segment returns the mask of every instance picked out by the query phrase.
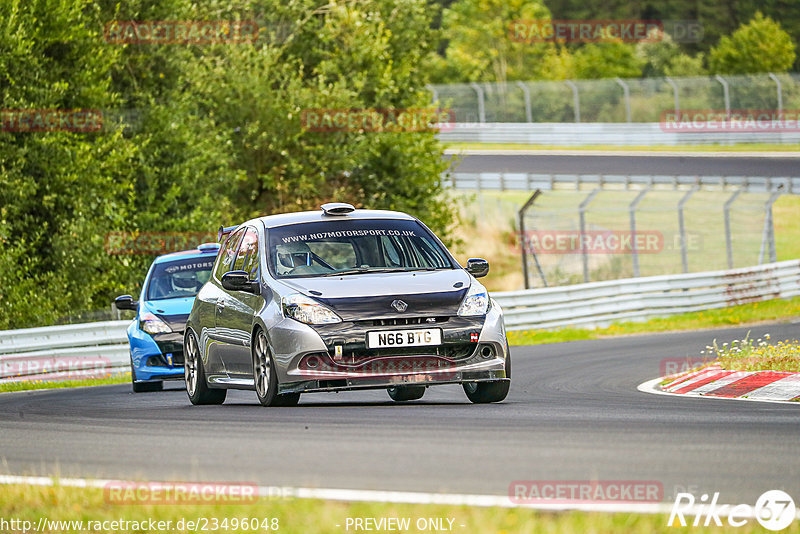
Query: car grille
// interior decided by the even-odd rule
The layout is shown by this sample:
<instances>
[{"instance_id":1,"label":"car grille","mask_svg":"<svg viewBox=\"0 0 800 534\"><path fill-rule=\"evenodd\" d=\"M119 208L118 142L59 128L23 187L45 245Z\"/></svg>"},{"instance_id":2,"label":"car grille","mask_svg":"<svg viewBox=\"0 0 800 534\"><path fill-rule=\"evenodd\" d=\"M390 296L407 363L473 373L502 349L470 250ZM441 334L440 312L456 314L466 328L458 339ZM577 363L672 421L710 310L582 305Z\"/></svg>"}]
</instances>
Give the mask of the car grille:
<instances>
[{"instance_id":1,"label":"car grille","mask_svg":"<svg viewBox=\"0 0 800 534\"><path fill-rule=\"evenodd\" d=\"M356 321L355 324L373 327L394 326L417 325L430 325L443 323L449 320L449 316L438 316L436 317L406 317L370 320L364 321Z\"/></svg>"},{"instance_id":2,"label":"car grille","mask_svg":"<svg viewBox=\"0 0 800 534\"><path fill-rule=\"evenodd\" d=\"M342 359L338 361L344 364L356 364L376 358L395 356L438 356L453 360L460 360L469 358L474 352L476 348L476 343L452 343L439 346L402 347L398 348L383 348L344 350Z\"/></svg>"}]
</instances>

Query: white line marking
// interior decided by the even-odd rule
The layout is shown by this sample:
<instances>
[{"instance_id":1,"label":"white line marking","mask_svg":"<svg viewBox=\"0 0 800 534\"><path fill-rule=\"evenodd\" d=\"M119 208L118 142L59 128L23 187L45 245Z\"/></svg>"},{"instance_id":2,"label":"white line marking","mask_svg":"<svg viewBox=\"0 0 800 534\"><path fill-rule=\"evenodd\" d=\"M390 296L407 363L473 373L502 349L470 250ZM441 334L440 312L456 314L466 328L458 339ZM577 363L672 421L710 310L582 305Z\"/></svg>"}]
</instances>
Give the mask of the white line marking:
<instances>
[{"instance_id":1,"label":"white line marking","mask_svg":"<svg viewBox=\"0 0 800 534\"><path fill-rule=\"evenodd\" d=\"M668 502L650 503L640 503L624 502L617 503L601 502L594 503L582 501L551 503L528 503L520 504L512 502L506 495L455 494L372 490L309 488L298 488L275 486L258 486L259 496L266 497L273 497L277 495L290 498L344 501L395 503L429 505L433 504L459 506L514 508L521 508L552 511L580 511L587 512L669 514L674 504ZM60 478L6 475L0 475L0 484L24 484L38 486L49 486L58 485L66 487L91 488L101 489L110 483L135 482L103 479ZM685 515L694 516L705 512L703 504L684 511ZM754 516L743 515L742 517L754 518ZM796 518L800 518L799 510Z\"/></svg>"},{"instance_id":2,"label":"white line marking","mask_svg":"<svg viewBox=\"0 0 800 534\"><path fill-rule=\"evenodd\" d=\"M743 401L761 402L794 405L800 408L800 402L793 401L762 399L752 399L744 397L718 397L705 395L703 396L689 396L688 398L697 399L707 399ZM656 378L644 382L637 387L638 391L652 394L674 396L687 398L685 394L666 392L658 388L659 383L664 379Z\"/></svg>"}]
</instances>

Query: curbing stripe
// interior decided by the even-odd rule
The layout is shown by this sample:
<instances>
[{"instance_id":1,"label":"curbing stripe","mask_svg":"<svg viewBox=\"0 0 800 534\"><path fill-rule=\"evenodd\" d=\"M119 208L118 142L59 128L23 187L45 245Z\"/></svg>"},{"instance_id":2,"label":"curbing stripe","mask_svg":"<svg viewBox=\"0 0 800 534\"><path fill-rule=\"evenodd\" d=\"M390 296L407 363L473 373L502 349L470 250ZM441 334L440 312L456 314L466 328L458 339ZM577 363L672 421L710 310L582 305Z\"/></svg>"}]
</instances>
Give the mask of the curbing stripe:
<instances>
[{"instance_id":1,"label":"curbing stripe","mask_svg":"<svg viewBox=\"0 0 800 534\"><path fill-rule=\"evenodd\" d=\"M707 395L721 397L737 397L746 396L751 392L762 387L773 383L778 380L787 376L787 373L779 372L765 371L763 372L751 372L743 378L739 380L720 387L709 392Z\"/></svg>"}]
</instances>

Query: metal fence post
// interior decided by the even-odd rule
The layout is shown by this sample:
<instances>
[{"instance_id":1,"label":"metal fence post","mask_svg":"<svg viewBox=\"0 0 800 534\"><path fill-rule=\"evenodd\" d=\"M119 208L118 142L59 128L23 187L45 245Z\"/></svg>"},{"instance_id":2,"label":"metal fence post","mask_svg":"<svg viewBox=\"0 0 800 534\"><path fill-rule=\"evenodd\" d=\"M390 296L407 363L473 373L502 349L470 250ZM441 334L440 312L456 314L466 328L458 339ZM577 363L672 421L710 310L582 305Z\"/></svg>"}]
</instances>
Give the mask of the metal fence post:
<instances>
[{"instance_id":1,"label":"metal fence post","mask_svg":"<svg viewBox=\"0 0 800 534\"><path fill-rule=\"evenodd\" d=\"M540 276L545 287L549 287L547 281L533 246L529 244L526 233L525 224L525 216L528 209L532 207L535 201L541 194L541 190L537 189L521 208L518 213L522 258L522 262L525 288L530 290L529 274L527 260L527 251L530 250Z\"/></svg>"},{"instance_id":2,"label":"metal fence post","mask_svg":"<svg viewBox=\"0 0 800 534\"><path fill-rule=\"evenodd\" d=\"M762 233L762 239L760 248L758 264L763 264L765 250L768 248L770 257L769 262L772 263L776 262L776 255L774 233L774 228L773 213L772 209L774 202L778 199L781 194L780 192L773 192L765 205L765 214L764 227Z\"/></svg>"},{"instance_id":3,"label":"metal fence post","mask_svg":"<svg viewBox=\"0 0 800 534\"><path fill-rule=\"evenodd\" d=\"M646 194L650 191L652 186L648 186L639 193L631 203L629 206L629 216L631 235L632 256L633 264L633 277L639 277L639 268L638 249L636 245L636 228L635 213L638 206Z\"/></svg>"},{"instance_id":4,"label":"metal fence post","mask_svg":"<svg viewBox=\"0 0 800 534\"><path fill-rule=\"evenodd\" d=\"M616 83L622 87L625 101L626 120L627 124L632 122L631 117L630 94L629 86L620 78L616 77L615 79Z\"/></svg>"},{"instance_id":5,"label":"metal fence post","mask_svg":"<svg viewBox=\"0 0 800 534\"><path fill-rule=\"evenodd\" d=\"M685 230L684 209L685 205L693 194L700 188L696 184L682 197L678 204L679 227L682 265L682 272L688 273L688 255L686 234Z\"/></svg>"},{"instance_id":6,"label":"metal fence post","mask_svg":"<svg viewBox=\"0 0 800 534\"><path fill-rule=\"evenodd\" d=\"M588 257L584 238L586 231L585 216L585 212L588 205L602 189L598 188L590 192L590 194L583 200L579 206L579 218L580 230L579 237L581 241L581 253L582 257L584 282L589 282Z\"/></svg>"},{"instance_id":7,"label":"metal fence post","mask_svg":"<svg viewBox=\"0 0 800 534\"><path fill-rule=\"evenodd\" d=\"M729 86L727 81L718 74L714 78L722 85L723 89L724 102L726 113L726 117L730 118L731 114L730 105L730 101Z\"/></svg>"},{"instance_id":8,"label":"metal fence post","mask_svg":"<svg viewBox=\"0 0 800 534\"><path fill-rule=\"evenodd\" d=\"M775 74L770 72L768 75L776 84L777 96L777 100L778 114L782 113L783 108L782 93L782 86L780 81Z\"/></svg>"},{"instance_id":9,"label":"metal fence post","mask_svg":"<svg viewBox=\"0 0 800 534\"><path fill-rule=\"evenodd\" d=\"M439 100L438 97L438 93L436 89L430 84L426 84L425 87L432 95L432 104L434 104Z\"/></svg>"},{"instance_id":10,"label":"metal fence post","mask_svg":"<svg viewBox=\"0 0 800 534\"><path fill-rule=\"evenodd\" d=\"M525 110L526 120L528 123L532 123L532 115L531 102L530 91L528 87L525 83L521 81L517 81L517 86L523 91L524 95Z\"/></svg>"},{"instance_id":11,"label":"metal fence post","mask_svg":"<svg viewBox=\"0 0 800 534\"><path fill-rule=\"evenodd\" d=\"M580 103L578 87L573 81L569 80L565 80L565 84L569 86L572 89L573 95L574 115L576 124L581 122L580 111Z\"/></svg>"},{"instance_id":12,"label":"metal fence post","mask_svg":"<svg viewBox=\"0 0 800 534\"><path fill-rule=\"evenodd\" d=\"M724 214L725 236L726 242L727 260L728 268L733 270L733 260L732 241L730 223L730 207L742 191L742 189L737 189L725 203L723 208Z\"/></svg>"},{"instance_id":13,"label":"metal fence post","mask_svg":"<svg viewBox=\"0 0 800 534\"><path fill-rule=\"evenodd\" d=\"M478 109L479 121L481 124L485 123L485 113L484 92L481 86L474 82L470 82L470 86L476 92L478 105Z\"/></svg>"},{"instance_id":14,"label":"metal fence post","mask_svg":"<svg viewBox=\"0 0 800 534\"><path fill-rule=\"evenodd\" d=\"M679 90L677 85L671 77L667 76L665 79L667 83L671 85L674 95L674 107L676 118L679 114L680 110Z\"/></svg>"}]
</instances>

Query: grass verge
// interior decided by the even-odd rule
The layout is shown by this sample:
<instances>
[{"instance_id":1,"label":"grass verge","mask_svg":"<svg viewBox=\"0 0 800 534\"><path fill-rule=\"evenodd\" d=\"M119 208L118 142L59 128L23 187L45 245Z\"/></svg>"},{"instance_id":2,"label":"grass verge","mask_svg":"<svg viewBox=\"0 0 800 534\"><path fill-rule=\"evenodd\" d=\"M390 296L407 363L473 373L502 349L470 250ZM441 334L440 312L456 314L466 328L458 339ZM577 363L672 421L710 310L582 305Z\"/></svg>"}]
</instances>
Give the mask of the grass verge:
<instances>
[{"instance_id":1,"label":"grass verge","mask_svg":"<svg viewBox=\"0 0 800 534\"><path fill-rule=\"evenodd\" d=\"M743 340L735 340L729 344L725 343L720 347L715 340L707 349L709 355L716 358L716 362L724 369L740 371L761 371L766 370L796 372L800 372L800 343L796 340L786 340L771 344L769 334L756 340L751 339L749 333Z\"/></svg>"},{"instance_id":2,"label":"grass verge","mask_svg":"<svg viewBox=\"0 0 800 534\"><path fill-rule=\"evenodd\" d=\"M520 143L446 143L446 149L458 150L462 149L481 150L521 150L596 151L600 152L609 151L669 152L673 151L692 152L796 152L800 149L800 145L770 144L705 145L696 145L674 146L667 145L647 146L595 145L568 146L556 145L544 145Z\"/></svg>"},{"instance_id":3,"label":"grass verge","mask_svg":"<svg viewBox=\"0 0 800 534\"><path fill-rule=\"evenodd\" d=\"M0 393L19 391L49 389L65 388L127 383L131 382L131 375L128 371L127 373L122 373L104 378L71 380L51 381L44 381L40 380L32 381L10 382L0 384Z\"/></svg>"},{"instance_id":4,"label":"grass verge","mask_svg":"<svg viewBox=\"0 0 800 534\"><path fill-rule=\"evenodd\" d=\"M118 505L107 502L101 489L7 485L0 487L0 518L6 520L15 519L31 522L31 532L43 517L50 521L83 521L83 532L158 532L145 526L120 523L110 530L111 521L130 522L171 521L169 532L194 532L194 528L187 528L187 521L205 522L210 530L214 517L220 526L226 518L228 528L217 531L236 532L255 532L247 529L233 528L234 520L255 519L277 519L278 530L257 530L262 532L301 533L307 534L354 531L353 526L346 528L348 518L409 518L410 528L405 532L429 532L436 529L419 530L416 521L432 518L444 520L443 525L448 526L448 519L452 519L452 532L489 534L566 533L584 532L589 533L725 532L724 528L689 527L676 529L667 525L668 517L664 515L567 512L553 513L523 509L489 508L437 505L392 504L360 502L349 503L315 500L264 499L246 504L161 505L149 504ZM741 533L762 532L753 519L735 531ZM62 524L61 528L44 528L39 532L68 532L79 530ZM782 533L800 533L800 522L795 521ZM182 519L184 528L175 528Z\"/></svg>"},{"instance_id":5,"label":"grass verge","mask_svg":"<svg viewBox=\"0 0 800 534\"><path fill-rule=\"evenodd\" d=\"M682 314L663 318L652 319L645 322L631 322L615 323L605 328L592 329L568 328L549 330L531 330L509 331L508 336L510 345L528 345L601 338L618 335L637 334L737 326L777 320L789 320L800 316L800 296L788 300L777 299L712 310Z\"/></svg>"}]
</instances>

